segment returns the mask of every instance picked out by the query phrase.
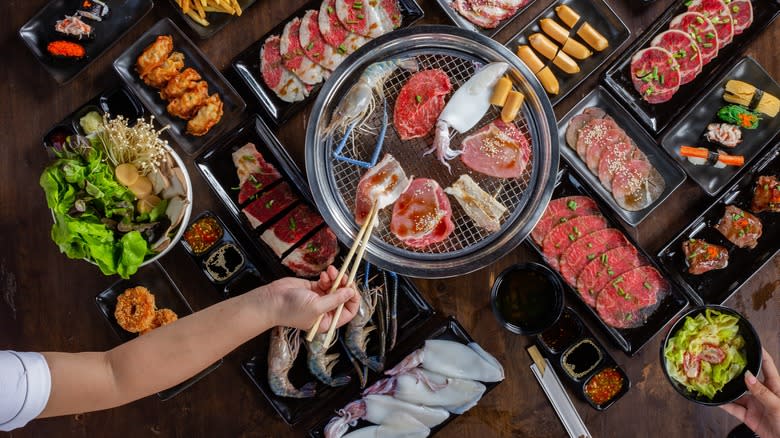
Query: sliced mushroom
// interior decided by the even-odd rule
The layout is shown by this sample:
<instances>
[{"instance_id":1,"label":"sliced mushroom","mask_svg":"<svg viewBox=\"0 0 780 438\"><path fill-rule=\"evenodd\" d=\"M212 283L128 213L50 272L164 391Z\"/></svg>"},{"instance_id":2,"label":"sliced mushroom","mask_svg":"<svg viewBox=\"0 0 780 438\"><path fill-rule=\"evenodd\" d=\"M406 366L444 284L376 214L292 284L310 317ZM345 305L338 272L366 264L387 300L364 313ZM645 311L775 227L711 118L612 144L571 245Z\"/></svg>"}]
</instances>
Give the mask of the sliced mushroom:
<instances>
[{"instance_id":1,"label":"sliced mushroom","mask_svg":"<svg viewBox=\"0 0 780 438\"><path fill-rule=\"evenodd\" d=\"M153 187L153 193L160 194L164 190L171 186L169 179L163 172L158 170L159 171L151 172L148 176L152 183Z\"/></svg>"},{"instance_id":2,"label":"sliced mushroom","mask_svg":"<svg viewBox=\"0 0 780 438\"><path fill-rule=\"evenodd\" d=\"M178 196L175 197L171 198L170 197L168 205L166 209L166 214L171 221L171 225L169 231L178 226L183 218L189 203L185 198Z\"/></svg>"}]
</instances>

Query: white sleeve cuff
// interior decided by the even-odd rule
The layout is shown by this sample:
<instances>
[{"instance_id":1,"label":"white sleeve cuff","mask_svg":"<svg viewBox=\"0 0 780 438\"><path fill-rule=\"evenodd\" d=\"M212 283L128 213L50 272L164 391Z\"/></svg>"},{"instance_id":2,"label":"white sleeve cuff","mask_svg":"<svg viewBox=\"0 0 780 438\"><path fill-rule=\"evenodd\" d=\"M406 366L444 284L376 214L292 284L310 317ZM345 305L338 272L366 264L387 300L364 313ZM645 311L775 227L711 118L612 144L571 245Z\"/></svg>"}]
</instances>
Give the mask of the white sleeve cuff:
<instances>
[{"instance_id":1,"label":"white sleeve cuff","mask_svg":"<svg viewBox=\"0 0 780 438\"><path fill-rule=\"evenodd\" d=\"M39 353L26 352L0 351L0 431L9 431L23 426L40 415L47 403L50 395L51 385L51 377L49 368L44 356Z\"/></svg>"}]
</instances>

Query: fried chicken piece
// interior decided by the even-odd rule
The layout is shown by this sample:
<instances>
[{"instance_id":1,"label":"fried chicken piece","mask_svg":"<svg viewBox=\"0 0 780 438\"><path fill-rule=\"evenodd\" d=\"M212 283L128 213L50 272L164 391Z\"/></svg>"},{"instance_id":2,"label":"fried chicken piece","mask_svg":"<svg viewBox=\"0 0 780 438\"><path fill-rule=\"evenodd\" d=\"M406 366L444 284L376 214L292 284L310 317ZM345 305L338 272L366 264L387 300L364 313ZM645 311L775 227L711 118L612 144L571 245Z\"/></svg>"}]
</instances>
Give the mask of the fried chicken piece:
<instances>
[{"instance_id":1,"label":"fried chicken piece","mask_svg":"<svg viewBox=\"0 0 780 438\"><path fill-rule=\"evenodd\" d=\"M125 290L125 292L118 296L114 314L117 323L125 330L132 333L137 333L142 331L149 327L155 316L155 299L148 289L142 286L138 286Z\"/></svg>"},{"instance_id":2,"label":"fried chicken piece","mask_svg":"<svg viewBox=\"0 0 780 438\"><path fill-rule=\"evenodd\" d=\"M148 85L159 89L165 87L169 80L178 75L180 70L184 67L184 55L180 52L173 52L164 62L150 71L148 75L142 76L142 80Z\"/></svg>"},{"instance_id":3,"label":"fried chicken piece","mask_svg":"<svg viewBox=\"0 0 780 438\"><path fill-rule=\"evenodd\" d=\"M213 126L219 122L223 114L223 103L220 98L219 94L215 93L209 97L205 104L198 111L196 116L187 122L187 133L197 136L205 135Z\"/></svg>"},{"instance_id":4,"label":"fried chicken piece","mask_svg":"<svg viewBox=\"0 0 780 438\"><path fill-rule=\"evenodd\" d=\"M166 86L160 91L160 97L165 100L170 100L179 97L189 90L195 87L202 78L198 72L192 68L188 67L169 80Z\"/></svg>"},{"instance_id":5,"label":"fried chicken piece","mask_svg":"<svg viewBox=\"0 0 780 438\"><path fill-rule=\"evenodd\" d=\"M159 35L153 43L148 46L137 59L136 70L142 78L149 74L152 70L164 62L169 56L173 49L173 41L171 36L167 35Z\"/></svg>"},{"instance_id":6,"label":"fried chicken piece","mask_svg":"<svg viewBox=\"0 0 780 438\"><path fill-rule=\"evenodd\" d=\"M167 106L167 110L170 114L183 119L188 120L195 116L199 108L205 104L208 97L208 84L204 81L200 81L191 89L179 97L169 101Z\"/></svg>"},{"instance_id":7,"label":"fried chicken piece","mask_svg":"<svg viewBox=\"0 0 780 438\"><path fill-rule=\"evenodd\" d=\"M159 309L155 312L154 317L150 325L144 330L139 333L142 335L147 334L153 330L176 321L178 319L178 315L172 310L167 308L162 308L164 309Z\"/></svg>"}]
</instances>

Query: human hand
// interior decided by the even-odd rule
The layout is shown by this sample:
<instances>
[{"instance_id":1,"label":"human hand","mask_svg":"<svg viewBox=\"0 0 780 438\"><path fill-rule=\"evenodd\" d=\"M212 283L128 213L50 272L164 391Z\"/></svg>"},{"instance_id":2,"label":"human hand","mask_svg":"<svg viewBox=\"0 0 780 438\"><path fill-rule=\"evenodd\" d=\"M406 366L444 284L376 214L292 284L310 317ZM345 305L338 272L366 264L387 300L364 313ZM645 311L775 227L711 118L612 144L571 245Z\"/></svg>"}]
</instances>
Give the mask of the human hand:
<instances>
[{"instance_id":1,"label":"human hand","mask_svg":"<svg viewBox=\"0 0 780 438\"><path fill-rule=\"evenodd\" d=\"M762 438L780 438L780 378L773 360L765 349L763 349L762 367L765 378L763 385L749 370L745 374L745 382L749 391L749 394L732 403L720 406L724 410L741 421Z\"/></svg>"},{"instance_id":2,"label":"human hand","mask_svg":"<svg viewBox=\"0 0 780 438\"><path fill-rule=\"evenodd\" d=\"M359 307L360 294L352 287L347 287L346 278L342 279L340 287L331 294L328 293L335 282L338 272L335 267L329 266L327 270L321 273L319 280L313 281L290 277L279 279L265 286L261 306L271 305L271 316L274 320L275 325L279 325L309 330L320 315L324 314L319 328L320 333L328 330L337 307L343 303L344 307L336 327L344 325L354 317Z\"/></svg>"}]
</instances>

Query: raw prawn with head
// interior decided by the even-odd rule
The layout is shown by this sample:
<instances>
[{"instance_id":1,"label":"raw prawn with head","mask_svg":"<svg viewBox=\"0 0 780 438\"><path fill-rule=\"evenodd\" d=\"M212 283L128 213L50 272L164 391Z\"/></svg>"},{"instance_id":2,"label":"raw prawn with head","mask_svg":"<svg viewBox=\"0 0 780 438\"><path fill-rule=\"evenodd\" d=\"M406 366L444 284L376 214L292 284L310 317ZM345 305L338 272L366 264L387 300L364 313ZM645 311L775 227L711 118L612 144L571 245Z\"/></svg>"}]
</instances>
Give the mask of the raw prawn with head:
<instances>
[{"instance_id":1,"label":"raw prawn with head","mask_svg":"<svg viewBox=\"0 0 780 438\"><path fill-rule=\"evenodd\" d=\"M405 402L386 395L368 395L363 398L349 404L339 412L339 416L332 418L324 430L326 438L340 438L348 431L350 425L354 425L358 420L362 419L378 425L386 425L400 427L399 422L413 424L410 418L400 422L400 417L407 415L411 417L426 428L434 427L445 421L449 416L449 412L444 409L417 405Z\"/></svg>"},{"instance_id":2,"label":"raw prawn with head","mask_svg":"<svg viewBox=\"0 0 780 438\"><path fill-rule=\"evenodd\" d=\"M339 353L327 354L328 350L338 338L334 338L333 342L329 345L323 344L328 333L321 333L316 335L313 341L305 343L308 352L307 363L310 373L323 383L333 387L342 386L350 382L351 378L349 376L333 377L332 375L333 369L338 361Z\"/></svg>"},{"instance_id":3,"label":"raw prawn with head","mask_svg":"<svg viewBox=\"0 0 780 438\"><path fill-rule=\"evenodd\" d=\"M270 346L268 354L268 379L271 390L278 396L296 398L306 398L315 396L315 382L309 382L299 389L295 388L289 379L288 374L298 354L300 346L300 342L299 331L296 329L278 326L273 329L271 337Z\"/></svg>"},{"instance_id":4,"label":"raw prawn with head","mask_svg":"<svg viewBox=\"0 0 780 438\"><path fill-rule=\"evenodd\" d=\"M503 380L505 376L502 365L491 355L474 342L467 345L452 341L430 339L425 342L424 347L413 352L394 368L384 373L388 375L397 375L420 366L424 369L435 372L448 377L475 380L485 382L495 382Z\"/></svg>"},{"instance_id":5,"label":"raw prawn with head","mask_svg":"<svg viewBox=\"0 0 780 438\"><path fill-rule=\"evenodd\" d=\"M384 366L384 334L380 332L380 355L376 357L368 357L367 349L369 338L369 334L377 328L374 325L368 326L377 307L379 293L377 289L370 289L361 293L361 300L358 312L345 328L344 333L344 342L350 354L361 363L367 366L376 372L380 372Z\"/></svg>"}]
</instances>

